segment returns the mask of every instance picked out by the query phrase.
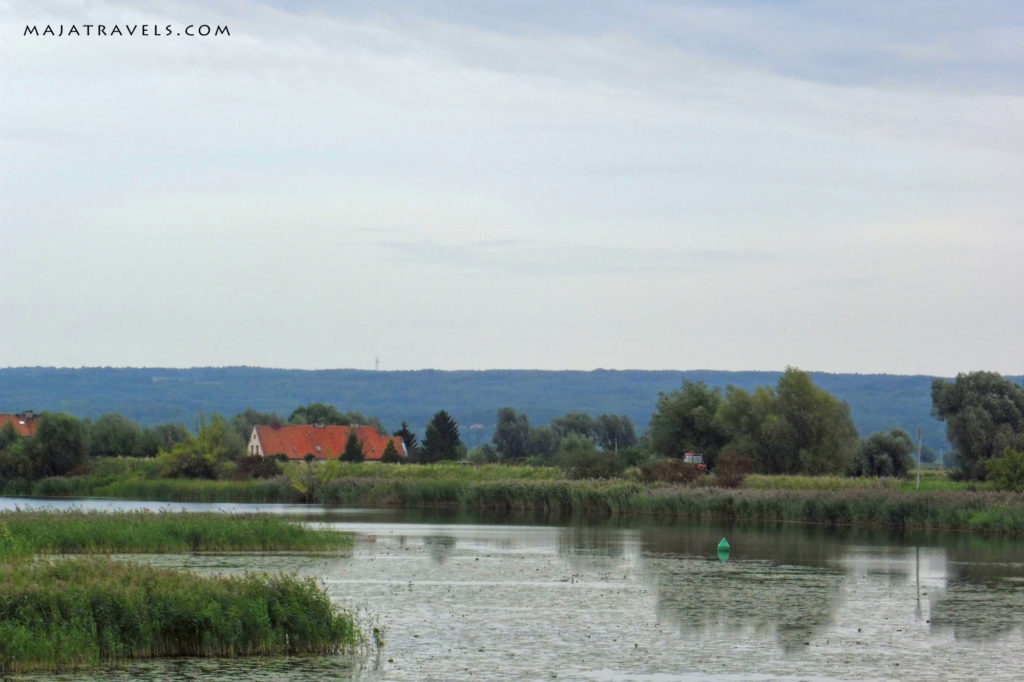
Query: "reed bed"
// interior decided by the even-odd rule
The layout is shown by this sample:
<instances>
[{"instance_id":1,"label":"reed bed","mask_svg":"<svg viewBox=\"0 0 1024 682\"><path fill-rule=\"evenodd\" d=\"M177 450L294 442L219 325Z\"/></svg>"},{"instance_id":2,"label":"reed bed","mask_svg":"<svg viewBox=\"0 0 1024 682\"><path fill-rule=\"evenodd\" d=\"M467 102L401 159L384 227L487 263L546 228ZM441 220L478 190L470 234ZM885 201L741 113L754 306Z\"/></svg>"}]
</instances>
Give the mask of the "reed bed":
<instances>
[{"instance_id":1,"label":"reed bed","mask_svg":"<svg viewBox=\"0 0 1024 682\"><path fill-rule=\"evenodd\" d=\"M903 479L893 478L851 477L833 476L775 475L752 474L744 478L744 487L754 489L810 490L823 491L881 489L899 490L903 483Z\"/></svg>"},{"instance_id":2,"label":"reed bed","mask_svg":"<svg viewBox=\"0 0 1024 682\"><path fill-rule=\"evenodd\" d=\"M224 657L318 653L323 654L351 651L362 644L362 634L351 616L336 610L321 587L311 580L286 576L202 577L188 571L168 570L98 557L83 557L60 560L0 563L0 673L15 673L39 670L59 671L113 663L130 658L185 656Z\"/></svg>"},{"instance_id":3,"label":"reed bed","mask_svg":"<svg viewBox=\"0 0 1024 682\"><path fill-rule=\"evenodd\" d=\"M119 476L113 470L105 476L103 485L91 487L73 479L43 479L32 492L89 489L89 494L130 499L214 502L314 502L330 505L383 507L388 506L534 512L562 517L591 516L660 515L674 518L768 522L774 521L904 528L941 528L1024 534L1024 495L992 491L982 484L965 484L949 481L942 472L925 474L920 491L913 489L914 482L900 479L748 475L743 489L716 488L714 476L703 476L688 487L643 483L634 478L593 481L567 480L557 469L506 465L467 466L454 463L414 466L339 462L291 463L292 471L307 474L311 484L300 493L285 476L267 480L243 481L218 481L140 478L137 465L131 462L116 465L131 473Z\"/></svg>"},{"instance_id":4,"label":"reed bed","mask_svg":"<svg viewBox=\"0 0 1024 682\"><path fill-rule=\"evenodd\" d=\"M325 464L319 463L315 464L326 468L324 478L383 478L404 480L409 479L428 479L465 482L472 481L551 480L564 479L565 475L560 468L554 467L502 464L490 464L472 465L455 462L440 462L423 465L409 465L373 462L354 463L333 460ZM305 466L305 463L294 463L289 466Z\"/></svg>"},{"instance_id":5,"label":"reed bed","mask_svg":"<svg viewBox=\"0 0 1024 682\"><path fill-rule=\"evenodd\" d=\"M652 515L685 520L812 523L838 527L867 526L907 529L947 529L1024 534L1024 494L962 491L904 492L895 487L876 485L833 490L753 489L727 489L710 487L652 486L619 480L601 481L501 481L464 483L429 480L365 479L335 479L317 491L317 501L327 504L400 506L507 511L532 511L565 518L573 516L603 517Z\"/></svg>"},{"instance_id":6,"label":"reed bed","mask_svg":"<svg viewBox=\"0 0 1024 682\"><path fill-rule=\"evenodd\" d=\"M352 536L331 531L312 529L275 516L156 512L143 511L123 513L18 511L0 513L0 558L41 554L107 553L169 553L207 551L322 551L350 549L354 542Z\"/></svg>"}]
</instances>

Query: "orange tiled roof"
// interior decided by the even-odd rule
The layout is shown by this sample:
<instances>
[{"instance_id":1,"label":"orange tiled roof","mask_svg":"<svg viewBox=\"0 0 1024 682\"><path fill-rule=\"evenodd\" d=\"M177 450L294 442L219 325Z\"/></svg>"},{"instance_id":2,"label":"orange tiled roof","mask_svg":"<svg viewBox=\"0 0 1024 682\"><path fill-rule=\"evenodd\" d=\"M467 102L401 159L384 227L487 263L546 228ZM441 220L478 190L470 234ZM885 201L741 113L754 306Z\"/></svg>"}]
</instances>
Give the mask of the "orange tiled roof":
<instances>
[{"instance_id":1,"label":"orange tiled roof","mask_svg":"<svg viewBox=\"0 0 1024 682\"><path fill-rule=\"evenodd\" d=\"M276 426L258 425L254 427L265 455L270 456L284 454L290 459L304 459L307 454L312 454L318 459L337 459L342 455L351 430L349 426L280 425ZM366 461L377 461L381 459L388 441L393 441L400 456L405 457L406 452L402 438L382 435L373 426L361 426L356 429L356 434L362 445Z\"/></svg>"},{"instance_id":2,"label":"orange tiled roof","mask_svg":"<svg viewBox=\"0 0 1024 682\"><path fill-rule=\"evenodd\" d=\"M16 432L23 436L33 436L37 433L39 419L37 414L29 418L19 414L0 414L0 428L9 423L13 425Z\"/></svg>"}]
</instances>

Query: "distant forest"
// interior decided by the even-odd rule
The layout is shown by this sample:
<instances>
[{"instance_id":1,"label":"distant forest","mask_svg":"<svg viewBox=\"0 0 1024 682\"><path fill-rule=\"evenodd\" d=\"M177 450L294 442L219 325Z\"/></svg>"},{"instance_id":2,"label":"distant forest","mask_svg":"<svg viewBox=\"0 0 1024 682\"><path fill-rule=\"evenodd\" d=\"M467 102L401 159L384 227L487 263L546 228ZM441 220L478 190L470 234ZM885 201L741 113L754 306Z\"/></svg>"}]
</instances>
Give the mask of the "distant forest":
<instances>
[{"instance_id":1,"label":"distant forest","mask_svg":"<svg viewBox=\"0 0 1024 682\"><path fill-rule=\"evenodd\" d=\"M389 430L396 431L404 420L422 437L427 422L436 411L446 409L458 421L464 442L471 447L491 441L498 408L511 407L526 414L535 427L572 411L630 416L641 434L647 428L660 392L677 391L685 380L702 381L713 386L733 385L748 390L778 382L781 372L595 370L586 372L520 370L442 371L287 370L247 367L174 369L152 368L32 368L0 368L0 412L8 413L26 410L68 412L86 419L117 412L146 426L178 421L192 428L200 415L218 413L229 417L248 408L287 415L301 405L319 401L378 417ZM919 426L924 428L925 444L940 453L949 449L944 425L931 417L931 376L913 376L810 373L816 384L850 405L854 420L862 436L899 426L915 437ZM1021 377L1006 377L1020 384Z\"/></svg>"}]
</instances>

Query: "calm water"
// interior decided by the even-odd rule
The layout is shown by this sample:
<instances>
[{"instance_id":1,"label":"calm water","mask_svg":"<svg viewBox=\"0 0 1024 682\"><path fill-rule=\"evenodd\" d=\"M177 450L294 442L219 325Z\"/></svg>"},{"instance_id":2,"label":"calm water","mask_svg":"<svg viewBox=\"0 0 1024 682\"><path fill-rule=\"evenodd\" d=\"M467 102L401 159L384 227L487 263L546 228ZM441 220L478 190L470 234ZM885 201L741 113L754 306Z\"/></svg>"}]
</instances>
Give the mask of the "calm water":
<instances>
[{"instance_id":1,"label":"calm water","mask_svg":"<svg viewBox=\"0 0 1024 682\"><path fill-rule=\"evenodd\" d=\"M960 536L898 536L801 528L761 529L652 524L548 525L522 518L515 523L478 517L282 506L88 502L77 507L257 511L290 514L317 525L357 533L357 547L350 557L317 557L294 555L169 555L132 558L167 566L186 566L201 572L286 571L318 577L338 603L372 612L387 631L383 653L358 662L333 657L247 661L178 660L149 662L98 675L118 679L271 679L338 678L364 680L554 679L569 680L759 680L1024 679L1024 542ZM0 508L71 504L0 499ZM715 548L724 535L732 545L731 556L723 564Z\"/></svg>"}]
</instances>

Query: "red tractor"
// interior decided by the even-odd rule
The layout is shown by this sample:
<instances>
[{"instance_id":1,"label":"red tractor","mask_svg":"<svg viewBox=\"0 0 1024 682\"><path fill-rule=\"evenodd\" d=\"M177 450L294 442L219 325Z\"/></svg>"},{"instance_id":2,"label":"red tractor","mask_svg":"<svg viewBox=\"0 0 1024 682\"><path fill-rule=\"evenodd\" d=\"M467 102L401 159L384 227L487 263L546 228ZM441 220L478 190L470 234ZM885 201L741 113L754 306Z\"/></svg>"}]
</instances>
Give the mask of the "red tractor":
<instances>
[{"instance_id":1,"label":"red tractor","mask_svg":"<svg viewBox=\"0 0 1024 682\"><path fill-rule=\"evenodd\" d=\"M701 473L707 473L708 469L702 454L688 452L684 454L683 462L687 463L694 464Z\"/></svg>"}]
</instances>

